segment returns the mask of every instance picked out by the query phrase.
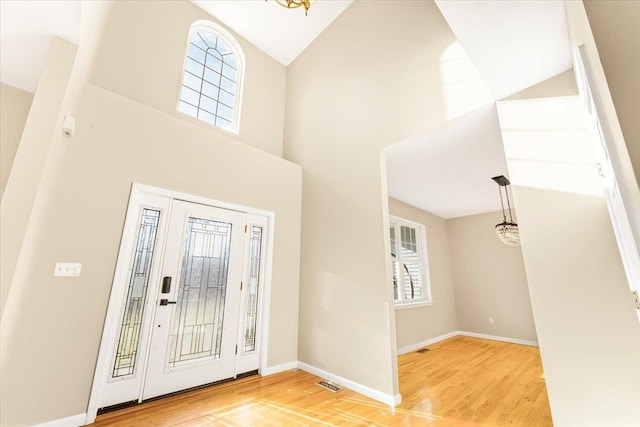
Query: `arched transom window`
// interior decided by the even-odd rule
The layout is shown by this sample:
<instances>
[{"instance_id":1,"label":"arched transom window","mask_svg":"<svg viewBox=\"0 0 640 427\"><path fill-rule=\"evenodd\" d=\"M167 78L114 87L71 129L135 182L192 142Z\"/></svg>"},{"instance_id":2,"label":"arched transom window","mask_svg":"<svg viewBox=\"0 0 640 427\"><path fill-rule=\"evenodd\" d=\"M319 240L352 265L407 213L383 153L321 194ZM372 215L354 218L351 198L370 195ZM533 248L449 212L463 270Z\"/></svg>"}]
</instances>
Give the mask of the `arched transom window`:
<instances>
[{"instance_id":1,"label":"arched transom window","mask_svg":"<svg viewBox=\"0 0 640 427\"><path fill-rule=\"evenodd\" d=\"M196 23L191 28L184 68L182 84L178 105L178 111L231 132L238 133L238 127L241 89L243 74L243 54L236 41L225 31L212 23Z\"/></svg>"}]
</instances>

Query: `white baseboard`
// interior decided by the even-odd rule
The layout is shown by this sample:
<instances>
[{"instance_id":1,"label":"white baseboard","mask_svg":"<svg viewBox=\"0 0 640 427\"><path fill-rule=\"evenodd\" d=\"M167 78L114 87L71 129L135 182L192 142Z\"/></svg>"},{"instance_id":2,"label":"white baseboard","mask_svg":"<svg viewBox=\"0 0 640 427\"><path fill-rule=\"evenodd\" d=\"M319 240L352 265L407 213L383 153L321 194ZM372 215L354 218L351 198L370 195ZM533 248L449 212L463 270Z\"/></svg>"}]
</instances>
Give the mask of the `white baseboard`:
<instances>
[{"instance_id":1,"label":"white baseboard","mask_svg":"<svg viewBox=\"0 0 640 427\"><path fill-rule=\"evenodd\" d=\"M268 367L260 372L260 375L265 376L271 375L282 372L298 368L298 361L292 361L286 363L270 367Z\"/></svg>"},{"instance_id":2,"label":"white baseboard","mask_svg":"<svg viewBox=\"0 0 640 427\"><path fill-rule=\"evenodd\" d=\"M394 396L394 407L399 405L402 401L401 393L400 395L399 393Z\"/></svg>"},{"instance_id":3,"label":"white baseboard","mask_svg":"<svg viewBox=\"0 0 640 427\"><path fill-rule=\"evenodd\" d=\"M402 355L421 348L449 338L451 338L460 334L460 331L454 331L449 333L442 335L414 344L397 349L397 355Z\"/></svg>"},{"instance_id":4,"label":"white baseboard","mask_svg":"<svg viewBox=\"0 0 640 427\"><path fill-rule=\"evenodd\" d=\"M471 332L463 331L458 331L458 335L473 337L511 343L518 344L526 345L538 347L538 342L536 341L518 339L491 335L475 333Z\"/></svg>"},{"instance_id":5,"label":"white baseboard","mask_svg":"<svg viewBox=\"0 0 640 427\"><path fill-rule=\"evenodd\" d=\"M85 425L86 414L79 414L71 416L65 418L54 420L39 424L36 424L35 427L76 427Z\"/></svg>"},{"instance_id":6,"label":"white baseboard","mask_svg":"<svg viewBox=\"0 0 640 427\"><path fill-rule=\"evenodd\" d=\"M356 392L390 406L394 407L401 402L401 394L393 395L387 394L347 379L302 362L298 362L298 368L305 371L328 380Z\"/></svg>"}]
</instances>

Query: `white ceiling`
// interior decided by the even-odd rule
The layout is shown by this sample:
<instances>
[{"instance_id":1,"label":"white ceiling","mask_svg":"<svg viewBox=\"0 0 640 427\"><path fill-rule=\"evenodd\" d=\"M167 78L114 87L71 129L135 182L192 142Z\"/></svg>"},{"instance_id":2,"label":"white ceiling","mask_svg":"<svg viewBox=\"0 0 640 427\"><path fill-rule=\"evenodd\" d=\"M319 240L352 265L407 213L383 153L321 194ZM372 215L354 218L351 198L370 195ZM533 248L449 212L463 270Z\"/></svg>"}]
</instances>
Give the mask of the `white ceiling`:
<instances>
[{"instance_id":1,"label":"white ceiling","mask_svg":"<svg viewBox=\"0 0 640 427\"><path fill-rule=\"evenodd\" d=\"M453 97L451 119L443 130L417 140L407 141L387 148L390 195L417 207L447 218L500 210L496 185L490 177L507 173L496 110L492 104L461 116L465 111L456 107L460 100ZM493 99L501 99L569 69L571 61L562 1L435 0L474 66L468 68L470 82L475 69L488 88ZM37 1L0 1L0 80L8 85L35 92L51 36L57 35L77 44L80 33L80 0ZM327 27L351 4L352 0L318 0L305 17L303 9L288 10L276 4L275 0L191 0L197 5L283 64L288 65ZM488 101L484 95L473 102L476 106ZM463 100L468 104L469 90L464 90Z\"/></svg>"},{"instance_id":2,"label":"white ceiling","mask_svg":"<svg viewBox=\"0 0 640 427\"><path fill-rule=\"evenodd\" d=\"M603 181L599 173L597 161L582 102L579 96L568 97L510 101L497 103L506 155L509 163L512 183L518 186L603 197Z\"/></svg>"},{"instance_id":3,"label":"white ceiling","mask_svg":"<svg viewBox=\"0 0 640 427\"><path fill-rule=\"evenodd\" d=\"M436 0L440 10L465 49L495 99L500 99L569 69L571 65L563 5L561 1L483 1ZM0 1L0 80L4 83L33 92L36 87L45 58L51 34L78 43L80 28L80 0L32 1ZM284 65L288 65L328 26L351 4L352 0L330 0L316 1L306 17L302 8L289 10L276 4L275 0L192 0L195 4L214 16Z\"/></svg>"},{"instance_id":4,"label":"white ceiling","mask_svg":"<svg viewBox=\"0 0 640 427\"><path fill-rule=\"evenodd\" d=\"M451 121L442 129L426 137L402 142L386 148L388 186L389 196L444 218L451 218L500 210L500 203L497 184L490 178L499 175L508 176L497 113L495 104L490 104Z\"/></svg>"},{"instance_id":5,"label":"white ceiling","mask_svg":"<svg viewBox=\"0 0 640 427\"><path fill-rule=\"evenodd\" d=\"M445 218L450 218L501 210L497 186L490 178L502 174L508 177L504 151L496 108L491 104L449 121L444 129L420 139L404 142L387 148L388 185L390 196ZM571 68L570 44L566 27L563 1L550 1L434 0L494 99L498 100L530 87ZM486 97L482 96L477 101L482 102ZM469 104L468 96L462 100Z\"/></svg>"},{"instance_id":6,"label":"white ceiling","mask_svg":"<svg viewBox=\"0 0 640 427\"><path fill-rule=\"evenodd\" d=\"M464 48L495 99L499 100L570 69L572 65L569 37L566 26L563 2L558 0L509 1L489 0L435 0L445 19Z\"/></svg>"},{"instance_id":7,"label":"white ceiling","mask_svg":"<svg viewBox=\"0 0 640 427\"><path fill-rule=\"evenodd\" d=\"M275 0L253 0L249 1L227 0L191 0L195 4L219 20L245 38L257 47L287 67L301 52L351 4L353 0L321 0L313 3L306 17L303 7L297 9L289 10L277 4Z\"/></svg>"},{"instance_id":8,"label":"white ceiling","mask_svg":"<svg viewBox=\"0 0 640 427\"><path fill-rule=\"evenodd\" d=\"M52 34L78 44L80 33L80 0L48 0L10 1L0 0L0 82L31 92L35 92L44 63ZM262 0L216 0L212 1L194 0L195 4L214 16L284 65L288 65L339 15L350 5L353 0L325 0L316 2L305 17L303 8L290 10L276 4L275 0L266 1Z\"/></svg>"},{"instance_id":9,"label":"white ceiling","mask_svg":"<svg viewBox=\"0 0 640 427\"><path fill-rule=\"evenodd\" d=\"M0 1L0 82L31 92L35 92L46 56L52 34L78 44L80 32L80 0L68 1L41 1L33 0L31 1Z\"/></svg>"}]
</instances>

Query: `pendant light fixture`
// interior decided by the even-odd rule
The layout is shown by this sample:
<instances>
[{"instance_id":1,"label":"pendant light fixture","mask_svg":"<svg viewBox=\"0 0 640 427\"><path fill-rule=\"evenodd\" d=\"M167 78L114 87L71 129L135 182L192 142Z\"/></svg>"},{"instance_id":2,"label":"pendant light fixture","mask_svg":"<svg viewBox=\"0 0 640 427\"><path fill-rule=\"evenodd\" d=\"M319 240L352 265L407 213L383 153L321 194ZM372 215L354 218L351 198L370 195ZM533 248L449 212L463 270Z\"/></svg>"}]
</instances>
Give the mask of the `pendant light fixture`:
<instances>
[{"instance_id":1,"label":"pendant light fixture","mask_svg":"<svg viewBox=\"0 0 640 427\"><path fill-rule=\"evenodd\" d=\"M303 6L305 9L305 15L307 15L310 7L315 1L316 0L276 0L277 3L282 6L290 9L297 8Z\"/></svg>"},{"instance_id":2,"label":"pendant light fixture","mask_svg":"<svg viewBox=\"0 0 640 427\"><path fill-rule=\"evenodd\" d=\"M495 226L496 233L502 242L511 246L520 246L520 238L518 226L513 220L512 215L509 196L508 187L511 183L505 176L501 175L492 178L499 186L499 192L503 216L503 222ZM506 197L508 210L509 219L507 222L507 216L504 205L503 196L502 197L503 188Z\"/></svg>"}]
</instances>

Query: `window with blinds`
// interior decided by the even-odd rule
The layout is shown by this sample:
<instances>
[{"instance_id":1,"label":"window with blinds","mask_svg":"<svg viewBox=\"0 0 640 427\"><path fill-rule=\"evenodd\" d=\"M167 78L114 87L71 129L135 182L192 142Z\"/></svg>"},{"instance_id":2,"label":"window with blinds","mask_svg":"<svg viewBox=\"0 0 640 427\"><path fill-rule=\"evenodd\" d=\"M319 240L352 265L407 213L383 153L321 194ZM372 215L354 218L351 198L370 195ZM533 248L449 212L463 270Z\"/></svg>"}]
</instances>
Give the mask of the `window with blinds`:
<instances>
[{"instance_id":1,"label":"window with blinds","mask_svg":"<svg viewBox=\"0 0 640 427\"><path fill-rule=\"evenodd\" d=\"M426 235L424 226L396 217L390 217L390 246L392 261L394 299L397 304L402 304L422 302L430 302L431 298L428 277L428 266L426 252Z\"/></svg>"}]
</instances>

